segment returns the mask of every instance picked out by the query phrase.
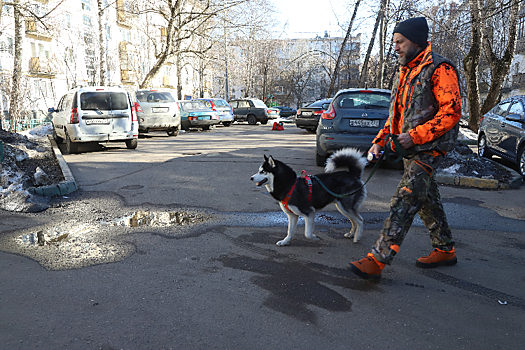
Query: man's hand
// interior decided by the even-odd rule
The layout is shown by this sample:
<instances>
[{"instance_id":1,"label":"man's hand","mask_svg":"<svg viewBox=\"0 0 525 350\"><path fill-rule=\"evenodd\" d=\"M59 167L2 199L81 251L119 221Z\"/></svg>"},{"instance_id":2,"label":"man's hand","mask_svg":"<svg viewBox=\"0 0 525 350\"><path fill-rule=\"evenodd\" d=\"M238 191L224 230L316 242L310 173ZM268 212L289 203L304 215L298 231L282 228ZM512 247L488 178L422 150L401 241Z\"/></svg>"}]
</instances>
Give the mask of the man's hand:
<instances>
[{"instance_id":1,"label":"man's hand","mask_svg":"<svg viewBox=\"0 0 525 350\"><path fill-rule=\"evenodd\" d=\"M398 135L398 140L400 144L403 149L407 149L414 146L414 145L413 141L409 133L403 133Z\"/></svg>"},{"instance_id":2,"label":"man's hand","mask_svg":"<svg viewBox=\"0 0 525 350\"><path fill-rule=\"evenodd\" d=\"M380 146L377 144L373 144L371 148L369 149L368 153L370 153L374 154L374 158L377 159L379 159L381 155L381 146Z\"/></svg>"}]
</instances>

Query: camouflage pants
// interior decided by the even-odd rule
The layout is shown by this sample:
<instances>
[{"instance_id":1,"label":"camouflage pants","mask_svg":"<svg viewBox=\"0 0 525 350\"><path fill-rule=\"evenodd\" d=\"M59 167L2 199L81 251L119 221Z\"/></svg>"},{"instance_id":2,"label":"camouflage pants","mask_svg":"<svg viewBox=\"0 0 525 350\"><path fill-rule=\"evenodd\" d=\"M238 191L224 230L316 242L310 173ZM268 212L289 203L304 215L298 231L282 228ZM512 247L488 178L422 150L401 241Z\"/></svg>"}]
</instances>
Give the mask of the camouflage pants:
<instances>
[{"instance_id":1,"label":"camouflage pants","mask_svg":"<svg viewBox=\"0 0 525 350\"><path fill-rule=\"evenodd\" d=\"M444 210L441 202L438 185L431 175L434 169L438 167L442 160L442 156L435 157L424 153L420 153L411 159L404 159L404 174L392 199L389 217L385 220L383 228L373 247L372 252L377 260L386 264L390 264L403 241L411 225L416 214L418 214L429 231L432 246L446 251L453 250L454 243Z\"/></svg>"}]
</instances>

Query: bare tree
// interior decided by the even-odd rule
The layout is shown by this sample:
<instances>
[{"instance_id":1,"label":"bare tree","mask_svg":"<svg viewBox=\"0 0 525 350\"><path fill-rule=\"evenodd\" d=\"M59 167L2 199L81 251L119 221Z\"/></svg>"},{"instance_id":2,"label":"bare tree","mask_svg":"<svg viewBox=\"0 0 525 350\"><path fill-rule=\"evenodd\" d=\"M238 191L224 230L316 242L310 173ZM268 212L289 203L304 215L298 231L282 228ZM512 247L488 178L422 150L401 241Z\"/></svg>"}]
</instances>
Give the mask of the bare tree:
<instances>
[{"instance_id":1,"label":"bare tree","mask_svg":"<svg viewBox=\"0 0 525 350\"><path fill-rule=\"evenodd\" d=\"M332 96L335 91L334 90L335 82L337 78L339 70L339 67L341 63L343 53L351 34L353 23L356 17L361 0L357 0L355 5L353 14L349 23L347 31L344 39L341 45L341 49L334 68L333 73L331 78L330 87L328 91L328 96Z\"/></svg>"}]
</instances>

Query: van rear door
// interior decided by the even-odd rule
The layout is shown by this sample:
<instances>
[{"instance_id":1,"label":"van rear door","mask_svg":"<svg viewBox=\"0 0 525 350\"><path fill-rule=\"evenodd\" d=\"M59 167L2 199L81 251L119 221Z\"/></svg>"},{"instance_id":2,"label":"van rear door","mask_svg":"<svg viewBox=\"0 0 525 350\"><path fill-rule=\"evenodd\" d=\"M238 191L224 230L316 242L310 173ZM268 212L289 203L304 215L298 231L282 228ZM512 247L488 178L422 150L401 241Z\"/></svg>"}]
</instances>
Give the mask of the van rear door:
<instances>
[{"instance_id":1,"label":"van rear door","mask_svg":"<svg viewBox=\"0 0 525 350\"><path fill-rule=\"evenodd\" d=\"M82 92L80 96L80 103L81 117L79 123L81 123L86 134L101 134L120 133L131 130L131 120L130 109L126 93L124 92L94 91L92 92Z\"/></svg>"}]
</instances>

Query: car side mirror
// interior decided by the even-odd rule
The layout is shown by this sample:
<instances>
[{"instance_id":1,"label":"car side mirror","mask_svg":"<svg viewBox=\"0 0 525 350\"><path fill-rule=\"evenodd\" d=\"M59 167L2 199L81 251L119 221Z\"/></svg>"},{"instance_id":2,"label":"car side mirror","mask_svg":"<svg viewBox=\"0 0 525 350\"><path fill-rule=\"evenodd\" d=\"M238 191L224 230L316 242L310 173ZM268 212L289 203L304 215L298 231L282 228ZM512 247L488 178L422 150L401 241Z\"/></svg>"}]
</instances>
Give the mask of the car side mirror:
<instances>
[{"instance_id":1,"label":"car side mirror","mask_svg":"<svg viewBox=\"0 0 525 350\"><path fill-rule=\"evenodd\" d=\"M521 115L517 114L510 114L506 116L506 120L511 121L524 123L525 121L525 117Z\"/></svg>"},{"instance_id":2,"label":"car side mirror","mask_svg":"<svg viewBox=\"0 0 525 350\"><path fill-rule=\"evenodd\" d=\"M48 113L54 113L56 111L54 107L50 107L48 110Z\"/></svg>"}]
</instances>

